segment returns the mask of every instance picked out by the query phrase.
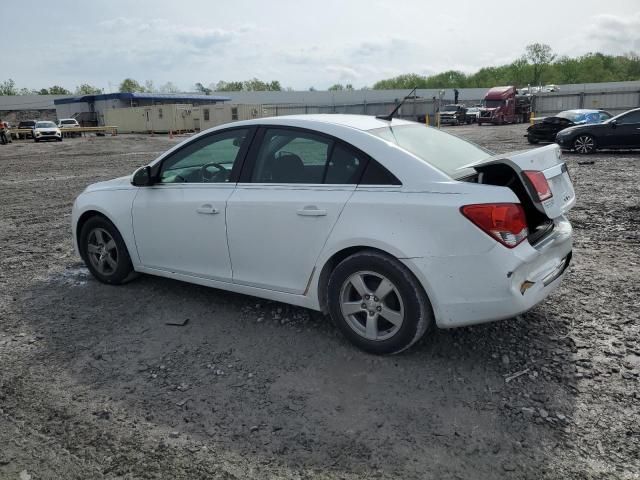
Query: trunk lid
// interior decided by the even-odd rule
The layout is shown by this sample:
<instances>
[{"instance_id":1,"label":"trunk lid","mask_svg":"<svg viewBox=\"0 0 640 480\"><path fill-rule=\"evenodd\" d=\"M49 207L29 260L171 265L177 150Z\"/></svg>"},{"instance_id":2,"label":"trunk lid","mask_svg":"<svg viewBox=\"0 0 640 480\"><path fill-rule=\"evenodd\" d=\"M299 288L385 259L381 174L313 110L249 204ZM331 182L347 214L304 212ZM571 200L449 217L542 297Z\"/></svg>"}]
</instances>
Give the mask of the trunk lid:
<instances>
[{"instance_id":1,"label":"trunk lid","mask_svg":"<svg viewBox=\"0 0 640 480\"><path fill-rule=\"evenodd\" d=\"M463 168L473 168L481 174L485 168L495 165L506 165L512 168L526 187L526 191L537 210L544 214L551 220L561 216L567 212L575 205L576 199L572 182L565 163L562 158L560 149L558 145L554 144L530 150L496 155L475 163L467 165ZM541 172L546 180L552 195L548 198L541 201L535 187L525 172Z\"/></svg>"}]
</instances>

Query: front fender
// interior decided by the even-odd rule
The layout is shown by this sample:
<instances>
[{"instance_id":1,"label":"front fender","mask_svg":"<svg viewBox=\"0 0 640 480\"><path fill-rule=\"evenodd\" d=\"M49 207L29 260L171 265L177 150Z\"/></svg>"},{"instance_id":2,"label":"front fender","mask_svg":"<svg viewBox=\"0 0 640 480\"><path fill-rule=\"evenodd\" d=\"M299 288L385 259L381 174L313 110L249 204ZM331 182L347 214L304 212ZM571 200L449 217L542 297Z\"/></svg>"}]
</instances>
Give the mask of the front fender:
<instances>
[{"instance_id":1,"label":"front fender","mask_svg":"<svg viewBox=\"0 0 640 480\"><path fill-rule=\"evenodd\" d=\"M136 246L131 212L133 203L138 189L123 189L121 190L103 190L84 192L77 197L72 210L72 221L73 241L75 250L79 255L79 248L77 244L78 234L78 222L87 212L95 212L105 217L114 224L120 233L127 247L133 266L140 265L140 260Z\"/></svg>"}]
</instances>

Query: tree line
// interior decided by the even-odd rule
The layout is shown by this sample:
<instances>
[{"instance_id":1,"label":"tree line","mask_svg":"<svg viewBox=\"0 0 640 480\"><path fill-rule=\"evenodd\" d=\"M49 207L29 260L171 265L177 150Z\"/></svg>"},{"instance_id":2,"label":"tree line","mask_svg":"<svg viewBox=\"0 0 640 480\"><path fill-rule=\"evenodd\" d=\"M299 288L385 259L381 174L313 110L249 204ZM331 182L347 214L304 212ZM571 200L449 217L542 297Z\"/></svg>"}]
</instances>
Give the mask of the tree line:
<instances>
[{"instance_id":1,"label":"tree line","mask_svg":"<svg viewBox=\"0 0 640 480\"><path fill-rule=\"evenodd\" d=\"M566 56L557 56L548 44L534 43L526 47L524 54L510 64L493 67L485 67L472 74L452 70L429 76L409 73L376 82L372 88L380 90L389 89L411 89L415 87L428 89L478 87L486 88L498 85L514 85L521 87L528 85L589 83L640 80L640 56L634 52L623 55L607 55L600 53L590 53L573 58ZM215 92L248 91L293 91L290 87L283 88L279 80L265 81L255 78L242 81L220 81L206 85L200 82L195 83L193 90L205 95L210 95ZM37 90L16 87L15 82L10 79L0 83L0 95L28 95L33 94L48 95L80 95L104 93L103 89L85 83L77 86L74 92L58 85ZM118 92L178 93L180 89L171 81L157 87L151 80L140 82L132 78L126 78L119 85ZM328 88L329 91L347 91L354 90L354 85L337 83ZM315 87L310 87L309 91L315 91Z\"/></svg>"},{"instance_id":2,"label":"tree line","mask_svg":"<svg viewBox=\"0 0 640 480\"><path fill-rule=\"evenodd\" d=\"M607 55L600 53L590 53L577 57L557 56L548 45L537 43L527 46L525 54L509 64L493 67L485 67L472 74L452 70L429 76L414 74L406 74L377 82L373 85L373 89L411 89L415 87L428 89L489 87L499 85L515 85L519 87L530 85L591 83L640 80L640 56L634 52L623 55Z\"/></svg>"},{"instance_id":3,"label":"tree line","mask_svg":"<svg viewBox=\"0 0 640 480\"><path fill-rule=\"evenodd\" d=\"M95 94L102 93L102 89L85 83L77 86L74 92L58 85L55 85L49 88L34 89L22 88L18 88L12 78L4 81L0 82L0 95L69 95L73 94L80 95Z\"/></svg>"}]
</instances>

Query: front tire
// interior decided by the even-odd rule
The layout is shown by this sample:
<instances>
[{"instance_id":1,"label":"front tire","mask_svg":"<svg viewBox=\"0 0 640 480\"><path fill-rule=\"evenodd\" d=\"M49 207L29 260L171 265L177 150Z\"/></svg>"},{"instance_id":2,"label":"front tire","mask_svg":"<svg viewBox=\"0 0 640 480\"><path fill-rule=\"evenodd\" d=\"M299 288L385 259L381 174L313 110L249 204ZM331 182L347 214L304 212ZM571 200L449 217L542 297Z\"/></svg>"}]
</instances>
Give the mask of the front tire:
<instances>
[{"instance_id":1,"label":"front tire","mask_svg":"<svg viewBox=\"0 0 640 480\"><path fill-rule=\"evenodd\" d=\"M594 137L587 134L577 136L575 139L573 145L575 151L580 154L588 154L593 153L596 149L596 145Z\"/></svg>"},{"instance_id":2,"label":"front tire","mask_svg":"<svg viewBox=\"0 0 640 480\"><path fill-rule=\"evenodd\" d=\"M536 137L530 134L528 134L527 137L528 142L531 144L537 144L539 143L539 139Z\"/></svg>"},{"instance_id":3,"label":"front tire","mask_svg":"<svg viewBox=\"0 0 640 480\"><path fill-rule=\"evenodd\" d=\"M364 250L345 259L335 268L330 277L328 285L328 303L329 311L334 322L348 340L364 351L375 354L391 354L398 353L408 348L420 339L433 323L433 314L431 305L421 285L405 265L394 258L373 250Z\"/></svg>"},{"instance_id":4,"label":"front tire","mask_svg":"<svg viewBox=\"0 0 640 480\"><path fill-rule=\"evenodd\" d=\"M133 273L133 268L125 242L115 226L103 216L95 216L86 221L81 230L79 244L81 255L92 275L101 282L115 285L124 283Z\"/></svg>"}]
</instances>

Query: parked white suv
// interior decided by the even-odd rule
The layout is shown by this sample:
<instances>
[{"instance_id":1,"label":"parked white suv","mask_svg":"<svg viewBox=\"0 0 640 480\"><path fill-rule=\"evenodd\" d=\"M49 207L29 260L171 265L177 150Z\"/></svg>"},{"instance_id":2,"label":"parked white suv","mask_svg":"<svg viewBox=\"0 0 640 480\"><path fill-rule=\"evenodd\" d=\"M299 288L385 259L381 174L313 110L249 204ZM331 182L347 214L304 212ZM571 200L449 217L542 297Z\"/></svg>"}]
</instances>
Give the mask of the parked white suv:
<instances>
[{"instance_id":1,"label":"parked white suv","mask_svg":"<svg viewBox=\"0 0 640 480\"><path fill-rule=\"evenodd\" d=\"M57 124L58 128L78 128L81 126L80 125L76 119L60 119Z\"/></svg>"},{"instance_id":2,"label":"parked white suv","mask_svg":"<svg viewBox=\"0 0 640 480\"><path fill-rule=\"evenodd\" d=\"M61 130L68 128L80 128L81 126L76 119L70 118L62 119L58 120L57 125ZM67 137L79 136L82 134L79 132L63 132L63 135Z\"/></svg>"}]
</instances>

